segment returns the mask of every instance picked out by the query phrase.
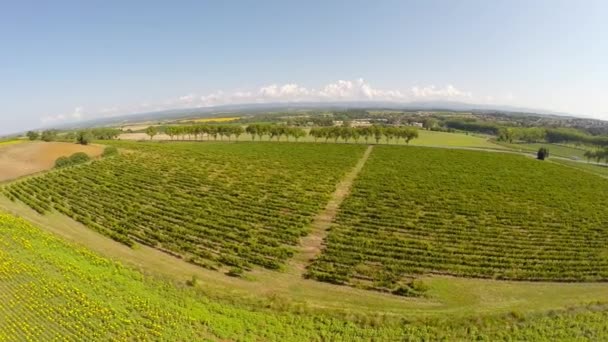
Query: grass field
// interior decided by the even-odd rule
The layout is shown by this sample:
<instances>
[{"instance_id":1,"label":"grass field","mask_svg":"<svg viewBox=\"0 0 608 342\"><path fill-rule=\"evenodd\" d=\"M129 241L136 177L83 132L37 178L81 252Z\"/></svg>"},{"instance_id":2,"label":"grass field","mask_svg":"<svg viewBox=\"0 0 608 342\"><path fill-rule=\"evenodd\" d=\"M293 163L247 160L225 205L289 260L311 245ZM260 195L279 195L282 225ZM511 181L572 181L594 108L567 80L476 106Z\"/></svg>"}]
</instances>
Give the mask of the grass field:
<instances>
[{"instance_id":1,"label":"grass field","mask_svg":"<svg viewBox=\"0 0 608 342\"><path fill-rule=\"evenodd\" d=\"M453 133L423 130L418 130L419 137L411 141L408 145L417 146L463 148L471 148L501 150L511 149L511 146L505 146L494 143L486 136L461 133ZM124 133L120 135L120 140L149 140L149 136L144 133ZM260 141L257 136L253 140L250 134L244 133L237 139L231 139L234 141L240 141L244 142L253 141ZM298 140L298 142L324 142L323 138L317 141L311 136L307 135ZM165 134L159 134L152 140L170 140L169 136ZM402 139L393 139L390 144L393 145L407 145ZM350 140L349 143L356 143L365 144L364 138L360 137L358 141ZM288 138L282 137L281 142L295 142L293 138ZM202 141L215 140L206 136L201 137ZM269 141L269 136L265 136L261 141ZM380 144L387 144L384 138L380 140ZM339 144L344 143L343 140L338 140ZM369 139L370 144L375 139ZM329 143L334 143L330 138ZM275 138L271 141L277 142ZM308 129L305 130L308 135ZM217 141L221 141L218 137Z\"/></svg>"},{"instance_id":2,"label":"grass field","mask_svg":"<svg viewBox=\"0 0 608 342\"><path fill-rule=\"evenodd\" d=\"M585 160L587 158L583 155L587 151L586 149L569 146L547 143L519 143L511 144L503 142L497 142L498 145L517 151L529 153L536 153L541 147L545 147L549 150L550 156L557 156L565 158Z\"/></svg>"},{"instance_id":3,"label":"grass field","mask_svg":"<svg viewBox=\"0 0 608 342\"><path fill-rule=\"evenodd\" d=\"M0 140L0 148L6 146L15 145L13 144L18 144L22 143L27 142L27 140L21 139L14 139L12 140Z\"/></svg>"},{"instance_id":4,"label":"grass field","mask_svg":"<svg viewBox=\"0 0 608 342\"><path fill-rule=\"evenodd\" d=\"M0 299L0 341L23 340L172 340L247 341L270 340L293 341L351 341L440 340L505 339L526 340L539 339L564 340L584 336L590 339L600 340L608 337L605 321L608 317L608 310L604 304L582 305L568 310L529 314L514 313L497 315L487 314L477 316L432 318L406 323L397 317L370 316L357 323L349 319L332 316L302 307L297 313L274 308L254 307L209 298L194 288L181 286L142 274L128 267L100 256L78 245L67 243L13 216L0 214Z\"/></svg>"},{"instance_id":5,"label":"grass field","mask_svg":"<svg viewBox=\"0 0 608 342\"><path fill-rule=\"evenodd\" d=\"M9 196L20 200L42 213L55 209L116 240L131 245L136 241L175 254L201 266L217 269L232 267L233 274L251 269L255 265L278 270L293 254L300 237L305 235L312 218L325 204L341 177L353 166L363 153L364 146L344 145L292 144L261 143L257 144L185 143L162 144L116 143L123 148L130 148L133 152L84 166L25 180L6 188Z\"/></svg>"},{"instance_id":6,"label":"grass field","mask_svg":"<svg viewBox=\"0 0 608 342\"><path fill-rule=\"evenodd\" d=\"M416 292L416 286L409 286L412 277L422 274L448 274L457 276L514 279L576 281L608 280L607 228L608 214L604 209L607 205L608 181L595 176L560 166L510 154L455 150L377 146L353 187L352 194L343 204L326 241L327 247L309 271L309 276L320 280L401 293Z\"/></svg>"},{"instance_id":7,"label":"grass field","mask_svg":"<svg viewBox=\"0 0 608 342\"><path fill-rule=\"evenodd\" d=\"M461 133L453 133L419 130L419 137L411 141L409 145L418 146L449 147L485 148L494 149L503 149L503 147L489 141L488 138L471 134L469 135Z\"/></svg>"},{"instance_id":8,"label":"grass field","mask_svg":"<svg viewBox=\"0 0 608 342\"><path fill-rule=\"evenodd\" d=\"M604 177L608 176L608 165L604 164L599 164L592 162L591 163L581 162L570 161L561 159L551 159L551 161L571 167L576 168L588 172L596 174L600 176L604 176Z\"/></svg>"}]
</instances>

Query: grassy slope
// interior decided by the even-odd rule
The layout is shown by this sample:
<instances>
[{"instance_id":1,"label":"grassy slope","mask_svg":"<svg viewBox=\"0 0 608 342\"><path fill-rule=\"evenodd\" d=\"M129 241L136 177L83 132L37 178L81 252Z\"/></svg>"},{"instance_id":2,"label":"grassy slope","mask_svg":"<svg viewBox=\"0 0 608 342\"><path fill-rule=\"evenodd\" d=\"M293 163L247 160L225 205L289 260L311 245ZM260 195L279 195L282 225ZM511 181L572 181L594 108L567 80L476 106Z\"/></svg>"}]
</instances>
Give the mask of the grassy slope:
<instances>
[{"instance_id":1,"label":"grassy slope","mask_svg":"<svg viewBox=\"0 0 608 342\"><path fill-rule=\"evenodd\" d=\"M581 162L577 162L565 160L555 159L550 159L551 161L568 166L572 167L589 172L602 176L608 176L608 166L604 164L589 163Z\"/></svg>"},{"instance_id":2,"label":"grassy slope","mask_svg":"<svg viewBox=\"0 0 608 342\"><path fill-rule=\"evenodd\" d=\"M471 134L470 135L459 133L435 132L436 131L419 130L419 137L411 141L409 145L420 146L458 147L479 148L502 149L502 147L489 141L486 137L479 136Z\"/></svg>"},{"instance_id":3,"label":"grassy slope","mask_svg":"<svg viewBox=\"0 0 608 342\"><path fill-rule=\"evenodd\" d=\"M334 314L390 315L415 319L422 317L438 318L448 314L460 316L483 313L504 314L512 311L539 312L558 309L604 299L608 296L608 283L570 283L516 282L444 277L429 277L422 280L430 287L429 298L406 298L342 286L333 285L300 278L297 271L276 272L260 270L254 271L251 277L244 279L233 278L217 272L204 269L145 246L131 249L97 233L66 217L55 213L42 216L23 204L10 201L0 196L0 208L25 218L42 228L75 243L81 244L104 256L136 267L145 272L183 284L194 275L200 278L200 289L211 297L248 303L275 302L296 308L302 306Z\"/></svg>"},{"instance_id":4,"label":"grassy slope","mask_svg":"<svg viewBox=\"0 0 608 342\"><path fill-rule=\"evenodd\" d=\"M605 306L581 307L573 311L555 313L550 316L513 314L498 316L480 316L473 320L444 317L440 320L428 320L407 324L392 320L370 318L367 323L355 323L307 310L299 313L258 308L254 309L209 298L190 288L180 287L142 274L119 263L111 261L74 244L67 243L30 225L23 220L0 213L0 257L0 299L0 340L49 340L65 338L81 340L140 340L144 339L165 340L228 340L243 341L266 340L299 341L341 340L345 341L372 340L388 341L407 339L503 339L508 337L527 340L539 338L564 339L585 336L589 338L600 339L608 337L608 331L604 324L608 314Z\"/></svg>"},{"instance_id":5,"label":"grassy slope","mask_svg":"<svg viewBox=\"0 0 608 342\"><path fill-rule=\"evenodd\" d=\"M409 145L420 146L445 147L485 148L488 149L506 149L504 147L489 141L488 137L479 135L459 133L453 133L430 131L418 129L419 137L411 141ZM315 142L314 138L308 135L299 139L299 142ZM238 141L252 141L251 136L245 133L239 137ZM403 139L397 141L393 139L391 145L406 145ZM387 144L384 138L380 140L380 144ZM361 137L358 142L362 144L366 141ZM368 142L372 144L376 141L371 137ZM287 140L284 136L280 141L285 143ZM341 138L338 141L339 144L345 143ZM268 141L268 136L262 138L263 141ZM324 139L320 139L316 142L324 142ZM349 143L355 143L355 140L350 140ZM289 141L294 142L294 138L290 138ZM258 141L257 135L254 141ZM328 142L333 143L331 139ZM206 141L207 137L202 140ZM226 137L223 141L227 141ZM236 140L233 137L232 141Z\"/></svg>"},{"instance_id":6,"label":"grassy slope","mask_svg":"<svg viewBox=\"0 0 608 342\"><path fill-rule=\"evenodd\" d=\"M517 143L511 144L503 142L498 142L495 144L509 148L513 150L523 152L536 153L541 147L545 147L549 149L549 153L553 156L557 156L565 158L570 158L587 159L584 155L586 151L585 149L561 145L548 143Z\"/></svg>"},{"instance_id":7,"label":"grassy slope","mask_svg":"<svg viewBox=\"0 0 608 342\"><path fill-rule=\"evenodd\" d=\"M0 143L0 147L2 147L16 144L23 143L27 142L29 140L19 139L16 139L12 140L1 140Z\"/></svg>"}]
</instances>

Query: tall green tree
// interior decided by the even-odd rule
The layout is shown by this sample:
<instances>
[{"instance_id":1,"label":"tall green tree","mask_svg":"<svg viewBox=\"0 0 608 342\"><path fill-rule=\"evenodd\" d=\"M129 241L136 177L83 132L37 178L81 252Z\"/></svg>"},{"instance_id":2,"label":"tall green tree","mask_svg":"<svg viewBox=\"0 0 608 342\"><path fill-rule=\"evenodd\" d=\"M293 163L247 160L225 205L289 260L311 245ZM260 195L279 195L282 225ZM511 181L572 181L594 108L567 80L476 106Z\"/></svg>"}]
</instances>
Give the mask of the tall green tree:
<instances>
[{"instance_id":1,"label":"tall green tree","mask_svg":"<svg viewBox=\"0 0 608 342\"><path fill-rule=\"evenodd\" d=\"M150 135L150 140L152 140L158 133L158 128L155 126L150 126L146 129L146 133L149 137Z\"/></svg>"},{"instance_id":2,"label":"tall green tree","mask_svg":"<svg viewBox=\"0 0 608 342\"><path fill-rule=\"evenodd\" d=\"M26 134L29 140L33 141L38 139L40 135L37 131L28 131Z\"/></svg>"}]
</instances>

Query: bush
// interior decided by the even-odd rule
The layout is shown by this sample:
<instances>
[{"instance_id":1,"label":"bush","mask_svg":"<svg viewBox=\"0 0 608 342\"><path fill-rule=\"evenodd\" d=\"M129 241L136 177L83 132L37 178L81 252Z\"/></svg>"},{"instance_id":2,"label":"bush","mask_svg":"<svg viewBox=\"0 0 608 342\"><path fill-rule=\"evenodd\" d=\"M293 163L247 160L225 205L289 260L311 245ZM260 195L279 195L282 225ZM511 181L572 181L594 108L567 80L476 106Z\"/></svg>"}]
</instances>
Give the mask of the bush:
<instances>
[{"instance_id":1,"label":"bush","mask_svg":"<svg viewBox=\"0 0 608 342\"><path fill-rule=\"evenodd\" d=\"M102 157L108 157L116 155L118 155L118 150L116 147L112 146L109 146L105 148L102 154Z\"/></svg>"},{"instance_id":2,"label":"bush","mask_svg":"<svg viewBox=\"0 0 608 342\"><path fill-rule=\"evenodd\" d=\"M226 274L229 276L236 277L240 277L243 275L244 271L241 267L232 267Z\"/></svg>"},{"instance_id":3,"label":"bush","mask_svg":"<svg viewBox=\"0 0 608 342\"><path fill-rule=\"evenodd\" d=\"M549 153L548 149L542 147L538 150L537 155L537 159L542 160L544 160L549 157Z\"/></svg>"},{"instance_id":4,"label":"bush","mask_svg":"<svg viewBox=\"0 0 608 342\"><path fill-rule=\"evenodd\" d=\"M87 145L92 142L94 138L93 134L89 131L81 131L77 133L76 140L77 143L83 145Z\"/></svg>"},{"instance_id":5,"label":"bush","mask_svg":"<svg viewBox=\"0 0 608 342\"><path fill-rule=\"evenodd\" d=\"M56 159L55 163L55 167L58 168L66 167L72 165L72 163L70 159L67 157L63 156Z\"/></svg>"},{"instance_id":6,"label":"bush","mask_svg":"<svg viewBox=\"0 0 608 342\"><path fill-rule=\"evenodd\" d=\"M71 160L73 164L79 164L84 163L90 161L90 158L86 153L82 152L77 152L70 156L70 160Z\"/></svg>"},{"instance_id":7,"label":"bush","mask_svg":"<svg viewBox=\"0 0 608 342\"><path fill-rule=\"evenodd\" d=\"M90 161L90 158L86 153L80 152L76 153L75 153L69 157L59 157L55 162L55 167L58 168L81 164Z\"/></svg>"}]
</instances>

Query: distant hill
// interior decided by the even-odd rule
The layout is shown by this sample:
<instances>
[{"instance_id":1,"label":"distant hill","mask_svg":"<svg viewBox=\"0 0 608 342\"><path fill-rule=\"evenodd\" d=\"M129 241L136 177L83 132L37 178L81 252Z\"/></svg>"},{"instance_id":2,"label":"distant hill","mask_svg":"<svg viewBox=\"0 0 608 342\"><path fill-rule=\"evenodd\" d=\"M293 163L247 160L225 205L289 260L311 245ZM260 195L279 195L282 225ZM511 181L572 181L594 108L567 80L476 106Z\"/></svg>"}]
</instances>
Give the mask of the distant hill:
<instances>
[{"instance_id":1,"label":"distant hill","mask_svg":"<svg viewBox=\"0 0 608 342\"><path fill-rule=\"evenodd\" d=\"M243 113L249 113L254 114L269 111L320 110L368 109L377 110L401 110L448 111L495 112L542 116L553 116L561 118L570 118L583 117L570 114L540 109L498 105L473 104L453 101L425 101L404 103L380 101L346 101L342 102L292 102L253 104L236 104L207 107L165 110L161 111L130 114L101 118L74 123L68 123L51 128L69 129L134 123L145 121L166 120L195 117L210 117L224 113L236 114Z\"/></svg>"}]
</instances>

